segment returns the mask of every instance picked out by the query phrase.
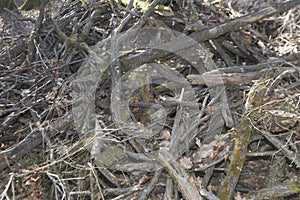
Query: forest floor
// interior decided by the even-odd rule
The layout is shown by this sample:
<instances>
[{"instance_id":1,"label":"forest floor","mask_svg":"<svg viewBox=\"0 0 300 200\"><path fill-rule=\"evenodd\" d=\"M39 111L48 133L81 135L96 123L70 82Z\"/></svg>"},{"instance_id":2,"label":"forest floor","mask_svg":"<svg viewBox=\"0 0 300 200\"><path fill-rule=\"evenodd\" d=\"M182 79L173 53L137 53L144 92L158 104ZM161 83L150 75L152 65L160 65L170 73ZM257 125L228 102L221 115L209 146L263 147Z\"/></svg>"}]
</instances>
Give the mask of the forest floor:
<instances>
[{"instance_id":1,"label":"forest floor","mask_svg":"<svg viewBox=\"0 0 300 200\"><path fill-rule=\"evenodd\" d=\"M154 0L151 4L143 1L135 1L132 6L128 1L81 1L45 0L38 10L4 10L0 15L0 199L204 199L273 199L300 199L300 63L300 1L252 1L234 0L214 1L208 0L182 1Z\"/></svg>"}]
</instances>

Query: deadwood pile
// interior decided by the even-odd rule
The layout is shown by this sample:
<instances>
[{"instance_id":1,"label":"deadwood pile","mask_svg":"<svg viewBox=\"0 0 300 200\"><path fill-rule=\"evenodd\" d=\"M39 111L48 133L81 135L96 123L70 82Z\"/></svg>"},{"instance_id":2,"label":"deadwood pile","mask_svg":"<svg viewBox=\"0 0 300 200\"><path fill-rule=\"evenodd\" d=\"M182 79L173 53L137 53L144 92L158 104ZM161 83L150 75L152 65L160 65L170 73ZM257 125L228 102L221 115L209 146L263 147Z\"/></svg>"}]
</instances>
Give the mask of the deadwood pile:
<instances>
[{"instance_id":1,"label":"deadwood pile","mask_svg":"<svg viewBox=\"0 0 300 200\"><path fill-rule=\"evenodd\" d=\"M224 200L229 199L300 199L300 34L300 0L284 1L206 0L182 1L156 0L148 2L140 0L101 1L91 0L44 0L37 10L13 10L1 7L0 31L0 199L192 199Z\"/></svg>"}]
</instances>

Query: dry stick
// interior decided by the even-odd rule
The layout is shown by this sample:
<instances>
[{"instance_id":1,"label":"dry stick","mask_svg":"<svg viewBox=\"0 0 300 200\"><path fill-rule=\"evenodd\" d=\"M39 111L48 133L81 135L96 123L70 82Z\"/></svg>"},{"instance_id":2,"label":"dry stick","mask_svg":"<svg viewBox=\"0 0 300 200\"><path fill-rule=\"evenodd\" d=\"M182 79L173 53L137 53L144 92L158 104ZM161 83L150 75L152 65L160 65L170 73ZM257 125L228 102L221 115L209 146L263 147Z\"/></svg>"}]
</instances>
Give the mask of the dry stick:
<instances>
[{"instance_id":1,"label":"dry stick","mask_svg":"<svg viewBox=\"0 0 300 200\"><path fill-rule=\"evenodd\" d=\"M99 183L98 177L94 168L92 164L93 163L88 162L88 166L90 167L90 171L91 171L93 176L94 176L96 183L96 185L98 188L101 198L102 199L104 200L105 199L103 194L102 189ZM93 193L90 194L93 195ZM92 188L94 187L89 187Z\"/></svg>"},{"instance_id":2,"label":"dry stick","mask_svg":"<svg viewBox=\"0 0 300 200\"><path fill-rule=\"evenodd\" d=\"M199 42L205 41L211 39L216 38L224 34L229 32L238 30L247 25L248 23L252 23L260 20L266 17L284 12L300 4L300 0L296 0L283 3L275 4L272 6L262 10L254 13L234 20L215 27L211 28L207 30L191 34L190 36L197 40ZM149 49L142 53L137 56L129 58L123 60L125 66L130 66L133 68L142 64L154 61L156 59L162 58L170 54L169 53L157 50L153 50ZM22 142L21 146L18 144L13 152L15 153L7 153L7 156L10 157L15 154L22 155L30 151L40 144L42 141L42 137L34 137L32 138L27 138L27 140ZM7 167L6 164L0 161L0 170L1 170ZM25 148L25 150L21 151L22 148L30 145L31 149ZM1 152L0 158L3 156Z\"/></svg>"},{"instance_id":3,"label":"dry stick","mask_svg":"<svg viewBox=\"0 0 300 200\"><path fill-rule=\"evenodd\" d=\"M251 83L253 80L257 79L262 76L265 72L265 70L263 71L254 72L242 73L232 73L224 74L226 73L221 74L222 78L221 79L217 77L220 77L220 73L214 73L218 71L214 70L209 72L208 72L201 75L194 74L190 75L187 77L191 84L196 85L208 85L212 87L214 86L225 85L234 85Z\"/></svg>"},{"instance_id":4,"label":"dry stick","mask_svg":"<svg viewBox=\"0 0 300 200\"><path fill-rule=\"evenodd\" d=\"M231 160L227 170L227 174L225 178L222 182L220 189L218 193L218 197L223 200L230 200L232 197L237 183L243 168L246 157L247 149L250 139L251 133L253 128L251 122L255 116L254 114L254 110L259 107L265 94L267 89L262 82L256 81L252 87L249 92L248 100L251 106L246 111L242 117L239 125L236 132L235 144L231 158Z\"/></svg>"},{"instance_id":5,"label":"dry stick","mask_svg":"<svg viewBox=\"0 0 300 200\"><path fill-rule=\"evenodd\" d=\"M167 178L166 185L166 187L164 195L164 200L167 200L172 199L173 189L173 182L171 178Z\"/></svg>"},{"instance_id":6,"label":"dry stick","mask_svg":"<svg viewBox=\"0 0 300 200\"><path fill-rule=\"evenodd\" d=\"M104 192L105 196L119 196L126 193L133 192L137 192L142 190L143 189L139 186L131 186L133 187L121 188L108 188L104 189Z\"/></svg>"},{"instance_id":7,"label":"dry stick","mask_svg":"<svg viewBox=\"0 0 300 200\"><path fill-rule=\"evenodd\" d=\"M52 185L53 185L56 192L60 194L62 199L63 199L67 198L68 194L69 193L67 188L64 183L61 179L59 175L48 172L46 172L46 174L51 181L52 181Z\"/></svg>"},{"instance_id":8,"label":"dry stick","mask_svg":"<svg viewBox=\"0 0 300 200\"><path fill-rule=\"evenodd\" d=\"M119 81L121 72L120 71L120 64L118 54L116 34L116 29L112 31L111 36L111 61L110 68L112 83L112 88L116 88L115 87L118 82Z\"/></svg>"},{"instance_id":9,"label":"dry stick","mask_svg":"<svg viewBox=\"0 0 300 200\"><path fill-rule=\"evenodd\" d=\"M234 64L232 60L229 55L225 52L222 46L223 45L220 45L218 41L214 39L215 40L209 40L209 41L213 47L218 53L221 57L222 59L228 67L234 66Z\"/></svg>"},{"instance_id":10,"label":"dry stick","mask_svg":"<svg viewBox=\"0 0 300 200\"><path fill-rule=\"evenodd\" d=\"M6 8L3 9L11 15L15 17L17 19L14 21L30 21L31 23L35 23L36 21L32 18L28 18L30 17L26 18L22 16L17 15L16 13Z\"/></svg>"},{"instance_id":11,"label":"dry stick","mask_svg":"<svg viewBox=\"0 0 300 200\"><path fill-rule=\"evenodd\" d=\"M6 155L9 159L10 158L16 154L18 158L19 157L29 152L37 146L41 144L43 140L43 136L40 132L40 128L37 128L31 132L26 138L19 143L17 144L13 147L7 150L3 151L1 151L0 156L0 171L8 167L6 162L4 158ZM46 132L49 133L51 138L52 137L54 136L60 131L58 130L62 130L69 125L72 121L72 115L65 115L65 116L56 120L49 125L49 129L51 129Z\"/></svg>"},{"instance_id":12,"label":"dry stick","mask_svg":"<svg viewBox=\"0 0 300 200\"><path fill-rule=\"evenodd\" d=\"M223 68L219 68L218 71L222 73L238 73L253 72L262 70L268 68L272 69L274 64L275 64L278 66L283 63L287 62L291 62L300 60L300 53L297 53L286 56L280 57L277 57L279 58L269 60L264 63L262 63L255 65L238 66L233 67ZM216 73L213 71L211 71L211 73ZM208 71L207 73L209 73Z\"/></svg>"},{"instance_id":13,"label":"dry stick","mask_svg":"<svg viewBox=\"0 0 300 200\"><path fill-rule=\"evenodd\" d=\"M58 35L59 39L63 42L64 42L65 48L63 55L63 57L66 57L69 61L66 61L66 63L70 64L70 60L75 52L72 52L72 48L75 47L80 50L84 52L89 52L90 50L90 49L86 43L80 43L76 40L78 40L77 28L78 30L78 24L74 24L74 26L71 35L68 37L62 30L58 25L56 21L53 18L52 22L54 26L54 28ZM87 33L83 32L81 36L83 37L87 37ZM84 28L92 28L87 26ZM93 15L96 15L94 12ZM93 25L91 24L90 24L91 26Z\"/></svg>"},{"instance_id":14,"label":"dry stick","mask_svg":"<svg viewBox=\"0 0 300 200\"><path fill-rule=\"evenodd\" d=\"M191 36L198 41L205 41L210 39L219 37L225 33L231 32L239 30L250 23L253 23L258 21L264 18L272 16L272 15L281 13L293 8L296 6L300 5L300 0L293 0L295 1L290 1L282 3L273 4L273 5L262 9L258 11L239 18L237 18L233 20L223 24L201 32L199 33L192 33Z\"/></svg>"},{"instance_id":15,"label":"dry stick","mask_svg":"<svg viewBox=\"0 0 300 200\"><path fill-rule=\"evenodd\" d=\"M176 115L174 119L174 124L173 126L171 136L172 134L172 138L170 142L170 147L169 147L171 155L175 155L177 156L179 143L182 141L180 139L184 133L183 123L181 123L181 121L183 113L183 108L181 104L180 103L176 111ZM183 96L184 88L183 88L181 92L180 99L179 97L179 102L181 101Z\"/></svg>"},{"instance_id":16,"label":"dry stick","mask_svg":"<svg viewBox=\"0 0 300 200\"><path fill-rule=\"evenodd\" d=\"M250 23L258 21L266 17L286 11L300 4L300 0L291 1L283 3L275 4L271 6L259 11L248 15L223 24L200 32L191 33L190 37L194 38L196 41L200 42L219 37L220 36L231 31L235 31L240 29ZM121 60L124 66L130 66L132 69L145 63L153 62L154 60L166 57L170 54L161 50L148 49L141 53L137 55L127 58ZM150 8L143 14L145 15L149 12L150 14Z\"/></svg>"},{"instance_id":17,"label":"dry stick","mask_svg":"<svg viewBox=\"0 0 300 200\"><path fill-rule=\"evenodd\" d=\"M190 75L187 77L192 84L199 85L206 85L208 80L214 80L214 82L209 83L213 86L221 85L225 84L226 85L236 85L242 83L249 82L260 77L265 73L264 70L269 70L267 71L278 69L278 66L287 62L291 62L300 60L300 53L296 53L286 56L280 57L275 59L269 60L266 62L255 65L239 66L224 68L220 68L216 70L212 70L204 73L200 75L194 74ZM215 81L218 76L219 78L219 73L223 74L222 75L222 81ZM282 68L285 70L286 68Z\"/></svg>"},{"instance_id":18,"label":"dry stick","mask_svg":"<svg viewBox=\"0 0 300 200\"><path fill-rule=\"evenodd\" d=\"M183 106L189 107L194 109L199 108L199 106L202 104L198 103L191 102L185 101L180 102L178 101L166 101L164 102L153 103L151 102L130 102L129 105L130 107L147 108L154 106L158 104L165 107L176 107L180 105Z\"/></svg>"},{"instance_id":19,"label":"dry stick","mask_svg":"<svg viewBox=\"0 0 300 200\"><path fill-rule=\"evenodd\" d=\"M158 154L158 155L157 159L160 163L167 171L171 177L178 185L179 189L183 195L184 199L191 200L201 200L203 199L199 193L196 187L193 183L188 180L189 177L185 170L176 163L175 159L166 149L162 148L161 148Z\"/></svg>"},{"instance_id":20,"label":"dry stick","mask_svg":"<svg viewBox=\"0 0 300 200\"><path fill-rule=\"evenodd\" d=\"M282 13L299 5L300 5L300 0L295 0L287 2L275 4L259 11L250 14L233 20L223 24L210 28L207 30L192 33L192 34L188 35L197 41L197 42L201 42L206 41L210 39L217 38L222 35L232 31L236 31L241 29L250 23L256 22L264 18L269 17L273 15ZM131 66L131 69L146 63L153 62L154 60L163 58L170 55L170 53L160 50L156 50L148 49L138 55L128 58L122 59L122 63L126 66Z\"/></svg>"},{"instance_id":21,"label":"dry stick","mask_svg":"<svg viewBox=\"0 0 300 200\"><path fill-rule=\"evenodd\" d=\"M121 73L118 51L117 45L118 47L117 40L117 34L121 32L125 26L129 21L132 17L132 16L133 15L129 14L121 21L120 25L113 30L110 36L111 40L111 47L112 51L110 71L112 75L112 87L114 87L117 82L118 82L120 77L119 77L122 72ZM131 8L133 1L131 0L128 5L127 7L128 9ZM111 0L110 2L112 2ZM113 20L115 20L114 18Z\"/></svg>"},{"instance_id":22,"label":"dry stick","mask_svg":"<svg viewBox=\"0 0 300 200\"><path fill-rule=\"evenodd\" d=\"M28 44L28 61L33 61L34 57L34 56L36 52L35 44L34 44L42 25L43 20L45 15L45 8L50 1L51 0L46 0L44 1L43 1L39 9L39 15L37 21L36 21L34 30L30 38L30 40Z\"/></svg>"},{"instance_id":23,"label":"dry stick","mask_svg":"<svg viewBox=\"0 0 300 200\"><path fill-rule=\"evenodd\" d=\"M210 167L207 167L204 172L205 172L205 174L202 180L201 186L204 188L206 188L208 186L209 182L210 181L214 171L215 165L215 162L212 162L211 158L209 161L210 162L214 163L213 165L210 165ZM223 160L224 159L220 160L223 161Z\"/></svg>"},{"instance_id":24,"label":"dry stick","mask_svg":"<svg viewBox=\"0 0 300 200\"><path fill-rule=\"evenodd\" d=\"M251 191L248 195L247 193L246 199L264 200L265 199L276 199L282 197L286 197L291 195L296 194L300 192L300 180L298 177L298 180L294 181L292 181L290 180L280 185L272 186L274 187L259 189L261 190Z\"/></svg>"},{"instance_id":25,"label":"dry stick","mask_svg":"<svg viewBox=\"0 0 300 200\"><path fill-rule=\"evenodd\" d=\"M297 69L291 69L283 71L280 75L277 76L275 80L271 83L271 85L267 91L267 95L271 95L271 94L281 81L284 78L288 77L288 76L293 74L297 72L298 72L299 76L300 74L300 70L299 68Z\"/></svg>"},{"instance_id":26,"label":"dry stick","mask_svg":"<svg viewBox=\"0 0 300 200\"><path fill-rule=\"evenodd\" d=\"M134 16L139 18L142 16L140 15L137 13L136 14L137 9L131 10L128 8L127 9L128 5L126 8L118 4L117 5L119 9L124 11L131 15L132 16Z\"/></svg>"},{"instance_id":27,"label":"dry stick","mask_svg":"<svg viewBox=\"0 0 300 200\"><path fill-rule=\"evenodd\" d=\"M200 189L200 194L204 197L209 200L221 200L219 198L214 195L214 194L210 192L205 189Z\"/></svg>"},{"instance_id":28,"label":"dry stick","mask_svg":"<svg viewBox=\"0 0 300 200\"><path fill-rule=\"evenodd\" d=\"M162 169L158 169L160 170L156 171L151 181L150 182L142 192L142 193L139 198L138 200L144 200L148 199L149 195L152 191L156 185L160 176L160 175L162 171Z\"/></svg>"},{"instance_id":29,"label":"dry stick","mask_svg":"<svg viewBox=\"0 0 300 200\"><path fill-rule=\"evenodd\" d=\"M261 134L271 143L278 149L280 149L277 151L280 151L293 163L298 167L296 168L300 168L300 157L297 153L290 150L289 149L287 146L288 145L283 144L277 137L272 134L265 131L261 130L254 126L254 129L258 130L260 133Z\"/></svg>"},{"instance_id":30,"label":"dry stick","mask_svg":"<svg viewBox=\"0 0 300 200\"><path fill-rule=\"evenodd\" d=\"M274 72L291 73L286 71L291 71L295 73L297 69L290 67L279 67L277 66L287 62L279 58L278 60L270 62L262 63L257 65L241 66L232 67L226 68L221 68L204 73L200 75L196 74L188 75L187 77L191 84L196 85L207 85L211 86L226 85L235 85L249 83L253 80L257 79L268 72ZM222 79L217 79L220 75L221 72Z\"/></svg>"},{"instance_id":31,"label":"dry stick","mask_svg":"<svg viewBox=\"0 0 300 200\"><path fill-rule=\"evenodd\" d=\"M122 20L120 23L120 24L116 29L116 33L120 33L124 28L125 26L129 21L132 17L133 16L131 13L129 14L124 18Z\"/></svg>"},{"instance_id":32,"label":"dry stick","mask_svg":"<svg viewBox=\"0 0 300 200\"><path fill-rule=\"evenodd\" d=\"M138 22L131 28L135 29L133 28L139 28L145 25L147 20L154 11L156 6L160 3L161 0L154 0L149 6Z\"/></svg>"},{"instance_id":33,"label":"dry stick","mask_svg":"<svg viewBox=\"0 0 300 200\"><path fill-rule=\"evenodd\" d=\"M14 178L14 173L10 173L9 175L9 179L8 183L7 183L5 188L1 194L0 196L0 200L3 200L5 196L6 196L8 191L11 186L12 182Z\"/></svg>"}]
</instances>

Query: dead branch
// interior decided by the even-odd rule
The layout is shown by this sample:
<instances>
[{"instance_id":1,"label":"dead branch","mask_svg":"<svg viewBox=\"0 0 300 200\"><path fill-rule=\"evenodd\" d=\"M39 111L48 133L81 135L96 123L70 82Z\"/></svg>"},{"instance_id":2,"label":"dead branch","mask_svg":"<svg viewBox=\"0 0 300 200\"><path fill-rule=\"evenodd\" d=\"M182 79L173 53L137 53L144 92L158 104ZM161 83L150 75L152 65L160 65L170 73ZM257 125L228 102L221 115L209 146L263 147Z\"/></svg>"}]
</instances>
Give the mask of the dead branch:
<instances>
[{"instance_id":1,"label":"dead branch","mask_svg":"<svg viewBox=\"0 0 300 200\"><path fill-rule=\"evenodd\" d=\"M47 134L49 138L53 137L61 130L62 130L69 125L72 121L72 115L68 114L70 115L65 115L64 117L57 119L49 124L45 123L46 127L42 127L34 129L27 137L17 144L11 148L1 152L0 155L0 170L2 170L8 167L8 163L6 163L4 157L10 158L11 159L14 155L18 158L27 153L32 151L32 149L33 149L42 143L44 138L40 130L44 130L46 134Z\"/></svg>"},{"instance_id":2,"label":"dead branch","mask_svg":"<svg viewBox=\"0 0 300 200\"><path fill-rule=\"evenodd\" d=\"M284 12L297 6L300 4L300 0L296 0L283 3L275 4L271 6L257 12L247 15L217 26L211 28L207 30L192 33L188 36L194 39L198 42L201 42L216 38L229 32L239 30L246 26L250 23L256 22L264 18L270 17L270 16ZM165 57L170 55L170 53L160 50L148 49L138 55L120 60L126 66L131 66L132 69L143 64L153 62L154 60L161 59ZM178 45L174 44L174 46L182 47L182 45Z\"/></svg>"},{"instance_id":3,"label":"dead branch","mask_svg":"<svg viewBox=\"0 0 300 200\"><path fill-rule=\"evenodd\" d=\"M299 179L296 181L288 181L280 185L274 186L269 188L265 188L258 190L250 192L246 197L248 199L262 200L265 199L274 199L282 197L286 197L290 195L296 194L300 192L300 183Z\"/></svg>"},{"instance_id":4,"label":"dead branch","mask_svg":"<svg viewBox=\"0 0 300 200\"><path fill-rule=\"evenodd\" d=\"M283 72L287 70L293 70L294 73L298 70L291 67L278 67L278 65L282 65L289 62L281 59L278 59L274 61L258 64L259 65L240 66L224 68L221 68L214 70L206 72L200 75L194 74L187 76L188 80L195 85L207 85L212 86L225 85L229 85L248 84L262 76L263 74L272 73L276 73Z\"/></svg>"},{"instance_id":5,"label":"dead branch","mask_svg":"<svg viewBox=\"0 0 300 200\"><path fill-rule=\"evenodd\" d=\"M190 36L199 42L206 41L213 38L217 38L226 33L239 30L251 23L257 22L258 21L276 14L281 14L279 13L285 12L299 5L300 4L300 0L292 0L294 1L290 1L282 3L278 3L260 10L256 12L248 14L248 15L238 18L228 22L221 25L219 25L204 31L192 33Z\"/></svg>"},{"instance_id":6,"label":"dead branch","mask_svg":"<svg viewBox=\"0 0 300 200\"><path fill-rule=\"evenodd\" d=\"M41 27L44 19L45 13L45 8L49 2L51 0L47 0L43 1L40 7L39 11L39 15L37 20L35 24L35 28L30 38L28 45L28 61L30 61L30 62L34 60L34 58L36 51L35 40L37 39L39 31L41 30Z\"/></svg>"},{"instance_id":7,"label":"dead branch","mask_svg":"<svg viewBox=\"0 0 300 200\"><path fill-rule=\"evenodd\" d=\"M171 177L178 185L181 192L185 199L189 199L191 200L196 199L201 200L203 199L196 188L196 187L193 183L188 180L189 176L188 175L183 168L176 164L175 159L169 152L164 149L161 149L157 158L161 165L165 167L165 168Z\"/></svg>"},{"instance_id":8,"label":"dead branch","mask_svg":"<svg viewBox=\"0 0 300 200\"><path fill-rule=\"evenodd\" d=\"M241 173L243 169L244 163L246 158L247 148L250 141L250 137L252 132L253 126L252 128L252 123L254 116L254 110L259 107L264 96L266 91L266 87L265 87L263 82L256 82L252 87L248 95L248 99L250 104L250 106L243 115L237 129L236 133L235 144L233 152L231 158L230 163L227 170L227 174L225 178L222 182L220 189L218 193L218 197L223 200L230 200L233 196L236 185L239 179Z\"/></svg>"}]
</instances>

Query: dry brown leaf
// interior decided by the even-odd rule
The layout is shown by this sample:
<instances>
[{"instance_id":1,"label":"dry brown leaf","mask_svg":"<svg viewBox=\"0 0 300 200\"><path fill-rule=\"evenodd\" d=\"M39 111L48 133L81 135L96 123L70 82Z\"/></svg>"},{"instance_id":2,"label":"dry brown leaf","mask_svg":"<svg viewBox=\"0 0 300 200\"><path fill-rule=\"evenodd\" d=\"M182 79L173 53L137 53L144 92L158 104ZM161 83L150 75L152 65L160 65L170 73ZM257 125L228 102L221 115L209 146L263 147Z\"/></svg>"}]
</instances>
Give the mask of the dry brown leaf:
<instances>
[{"instance_id":1,"label":"dry brown leaf","mask_svg":"<svg viewBox=\"0 0 300 200\"><path fill-rule=\"evenodd\" d=\"M180 164L186 169L191 169L193 165L193 164L190 158L184 157L183 156L180 160Z\"/></svg>"}]
</instances>

